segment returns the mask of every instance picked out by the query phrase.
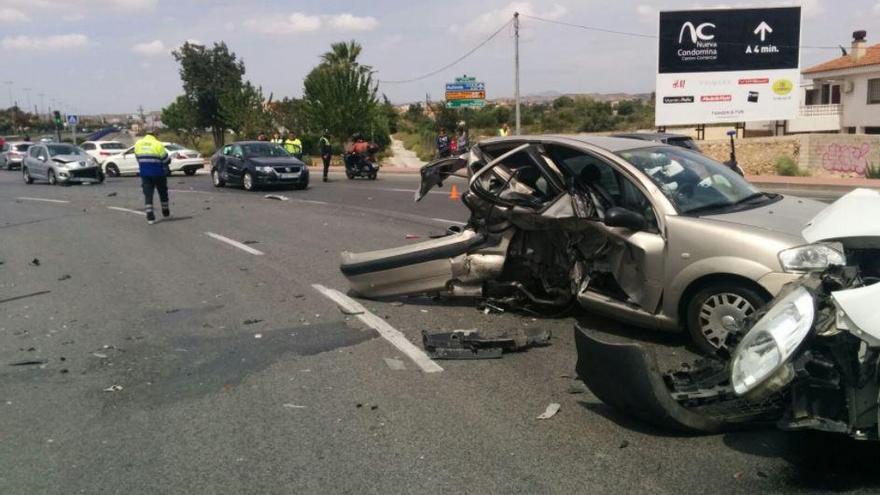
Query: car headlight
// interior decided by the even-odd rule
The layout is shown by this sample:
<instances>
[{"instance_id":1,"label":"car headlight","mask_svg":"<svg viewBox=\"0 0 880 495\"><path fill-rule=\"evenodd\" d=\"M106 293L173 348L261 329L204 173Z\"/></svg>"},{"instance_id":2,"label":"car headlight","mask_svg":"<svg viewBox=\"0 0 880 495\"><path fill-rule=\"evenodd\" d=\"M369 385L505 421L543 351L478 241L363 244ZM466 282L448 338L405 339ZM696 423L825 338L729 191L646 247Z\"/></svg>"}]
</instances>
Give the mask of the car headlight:
<instances>
[{"instance_id":1,"label":"car headlight","mask_svg":"<svg viewBox=\"0 0 880 495\"><path fill-rule=\"evenodd\" d=\"M730 380L737 395L743 395L756 388L778 372L808 335L814 320L814 300L812 294L803 287L798 287L777 301L746 335L737 347L734 354Z\"/></svg>"},{"instance_id":2,"label":"car headlight","mask_svg":"<svg viewBox=\"0 0 880 495\"><path fill-rule=\"evenodd\" d=\"M88 165L91 166L97 166L98 164L97 160L93 157L90 157L88 161Z\"/></svg>"},{"instance_id":3,"label":"car headlight","mask_svg":"<svg viewBox=\"0 0 880 495\"><path fill-rule=\"evenodd\" d=\"M275 170L270 166L256 166L256 171L263 173L271 173Z\"/></svg>"},{"instance_id":4,"label":"car headlight","mask_svg":"<svg viewBox=\"0 0 880 495\"><path fill-rule=\"evenodd\" d=\"M846 265L846 256L841 252L826 244L811 244L792 248L781 251L778 256L782 267L786 272L793 272L797 273L810 271L823 270L831 265Z\"/></svg>"}]
</instances>

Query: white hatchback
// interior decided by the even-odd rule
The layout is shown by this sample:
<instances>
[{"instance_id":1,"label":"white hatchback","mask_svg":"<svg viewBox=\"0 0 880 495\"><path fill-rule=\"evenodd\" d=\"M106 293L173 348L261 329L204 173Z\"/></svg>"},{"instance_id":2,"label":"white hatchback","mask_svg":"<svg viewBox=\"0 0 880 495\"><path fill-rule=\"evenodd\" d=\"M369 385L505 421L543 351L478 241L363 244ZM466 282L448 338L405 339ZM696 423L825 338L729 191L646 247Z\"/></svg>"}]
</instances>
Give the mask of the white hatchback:
<instances>
[{"instance_id":1,"label":"white hatchback","mask_svg":"<svg viewBox=\"0 0 880 495\"><path fill-rule=\"evenodd\" d=\"M171 159L169 168L171 173L176 172L182 172L190 176L195 174L200 169L204 167L204 160L198 152L175 143L163 143ZM106 175L110 177L125 175L137 175L139 170L133 146L109 157L103 162L103 168Z\"/></svg>"}]
</instances>

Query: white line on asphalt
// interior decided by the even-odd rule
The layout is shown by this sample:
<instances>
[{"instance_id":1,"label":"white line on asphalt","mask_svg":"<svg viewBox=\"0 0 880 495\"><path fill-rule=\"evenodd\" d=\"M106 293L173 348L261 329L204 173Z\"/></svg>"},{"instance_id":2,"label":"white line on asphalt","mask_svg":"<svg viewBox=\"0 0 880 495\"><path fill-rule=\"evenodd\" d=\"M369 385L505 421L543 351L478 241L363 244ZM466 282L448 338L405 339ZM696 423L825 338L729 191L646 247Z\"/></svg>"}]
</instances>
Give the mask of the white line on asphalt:
<instances>
[{"instance_id":1,"label":"white line on asphalt","mask_svg":"<svg viewBox=\"0 0 880 495\"><path fill-rule=\"evenodd\" d=\"M118 211L135 214L142 216L145 216L145 212L119 207L109 206L106 208L113 210Z\"/></svg>"},{"instance_id":2,"label":"white line on asphalt","mask_svg":"<svg viewBox=\"0 0 880 495\"><path fill-rule=\"evenodd\" d=\"M169 189L169 192L180 193L195 193L208 194L212 194L212 192L208 191L191 190L181 189Z\"/></svg>"},{"instance_id":3,"label":"white line on asphalt","mask_svg":"<svg viewBox=\"0 0 880 495\"><path fill-rule=\"evenodd\" d=\"M432 220L443 223L449 223L459 225L466 225L466 222L463 222L451 220L440 218L431 218L431 221Z\"/></svg>"},{"instance_id":4,"label":"white line on asphalt","mask_svg":"<svg viewBox=\"0 0 880 495\"><path fill-rule=\"evenodd\" d=\"M375 190L395 192L404 192L408 193L413 194L417 192L417 190L406 189L396 188L376 188ZM449 193L442 191L435 191L431 190L433 191L429 191L429 194L441 194L448 195Z\"/></svg>"},{"instance_id":5,"label":"white line on asphalt","mask_svg":"<svg viewBox=\"0 0 880 495\"><path fill-rule=\"evenodd\" d=\"M24 197L18 197L17 200L35 201L44 202L55 203L66 204L71 202L64 200L48 199L44 198Z\"/></svg>"},{"instance_id":6,"label":"white line on asphalt","mask_svg":"<svg viewBox=\"0 0 880 495\"><path fill-rule=\"evenodd\" d=\"M345 312L354 315L364 323L374 329L384 338L401 352L407 356L426 373L440 372L444 369L428 357L424 352L409 341L404 334L390 325L385 320L370 312L356 301L336 290L325 287L315 283L312 287L343 308Z\"/></svg>"},{"instance_id":7,"label":"white line on asphalt","mask_svg":"<svg viewBox=\"0 0 880 495\"><path fill-rule=\"evenodd\" d=\"M264 255L264 253L258 250L252 248L242 243L226 237L221 235L210 232L205 232L205 236L206 235L220 241L242 250L246 252L257 256Z\"/></svg>"},{"instance_id":8,"label":"white line on asphalt","mask_svg":"<svg viewBox=\"0 0 880 495\"><path fill-rule=\"evenodd\" d=\"M329 205L330 203L322 201L313 200L297 199L297 201L313 204L324 205Z\"/></svg>"}]
</instances>

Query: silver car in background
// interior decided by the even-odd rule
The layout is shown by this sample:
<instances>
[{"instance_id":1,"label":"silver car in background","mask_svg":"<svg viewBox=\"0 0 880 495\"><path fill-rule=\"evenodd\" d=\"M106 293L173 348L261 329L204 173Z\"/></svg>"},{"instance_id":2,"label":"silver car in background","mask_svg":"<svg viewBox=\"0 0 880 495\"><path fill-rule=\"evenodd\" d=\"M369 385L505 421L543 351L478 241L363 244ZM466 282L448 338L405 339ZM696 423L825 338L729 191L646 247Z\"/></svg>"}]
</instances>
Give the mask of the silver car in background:
<instances>
[{"instance_id":1,"label":"silver car in background","mask_svg":"<svg viewBox=\"0 0 880 495\"><path fill-rule=\"evenodd\" d=\"M0 152L0 167L9 170L20 168L23 160L27 153L28 148L34 143L23 141L18 141L16 142L6 142Z\"/></svg>"},{"instance_id":2,"label":"silver car in background","mask_svg":"<svg viewBox=\"0 0 880 495\"><path fill-rule=\"evenodd\" d=\"M36 180L46 181L51 185L61 184L65 185L73 183L100 183L104 182L104 176L97 161L80 148L71 144L61 143L39 143L30 147L22 165L22 176L25 184L31 184Z\"/></svg>"}]
</instances>

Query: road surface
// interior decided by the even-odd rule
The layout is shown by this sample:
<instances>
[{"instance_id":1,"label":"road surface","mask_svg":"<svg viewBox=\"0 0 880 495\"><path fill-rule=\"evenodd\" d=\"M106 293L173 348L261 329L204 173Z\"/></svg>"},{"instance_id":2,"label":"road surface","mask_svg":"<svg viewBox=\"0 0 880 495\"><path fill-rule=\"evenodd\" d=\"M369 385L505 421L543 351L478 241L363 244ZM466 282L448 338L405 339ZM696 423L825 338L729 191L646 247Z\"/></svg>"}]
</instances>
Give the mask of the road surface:
<instances>
[{"instance_id":1,"label":"road surface","mask_svg":"<svg viewBox=\"0 0 880 495\"><path fill-rule=\"evenodd\" d=\"M827 489L872 490L880 483L874 464L860 464L849 445L815 438L765 429L703 437L682 436L660 431L615 413L574 381L573 322L578 321L599 331L644 341L672 364L691 357L684 338L634 329L583 313L549 320L513 314L485 314L469 306L416 297L399 301L357 301L386 325L381 333L327 297L348 288L338 269L339 251L384 248L411 242L406 236L428 236L466 219L466 210L441 190L414 204L415 176L381 175L378 181L346 181L337 173L331 183L314 183L308 191L283 192L290 201L264 200L263 194L212 188L207 176L171 178L173 220L146 225L137 178L109 179L105 185L61 187L23 184L17 172L0 172L0 463L0 493L653 493L814 492ZM396 348L387 328L421 348L420 331L474 328L493 333L519 326L552 329L552 345L487 361L440 361L441 372L424 372L415 356ZM561 412L547 421L535 418L551 403L561 403Z\"/></svg>"}]
</instances>

